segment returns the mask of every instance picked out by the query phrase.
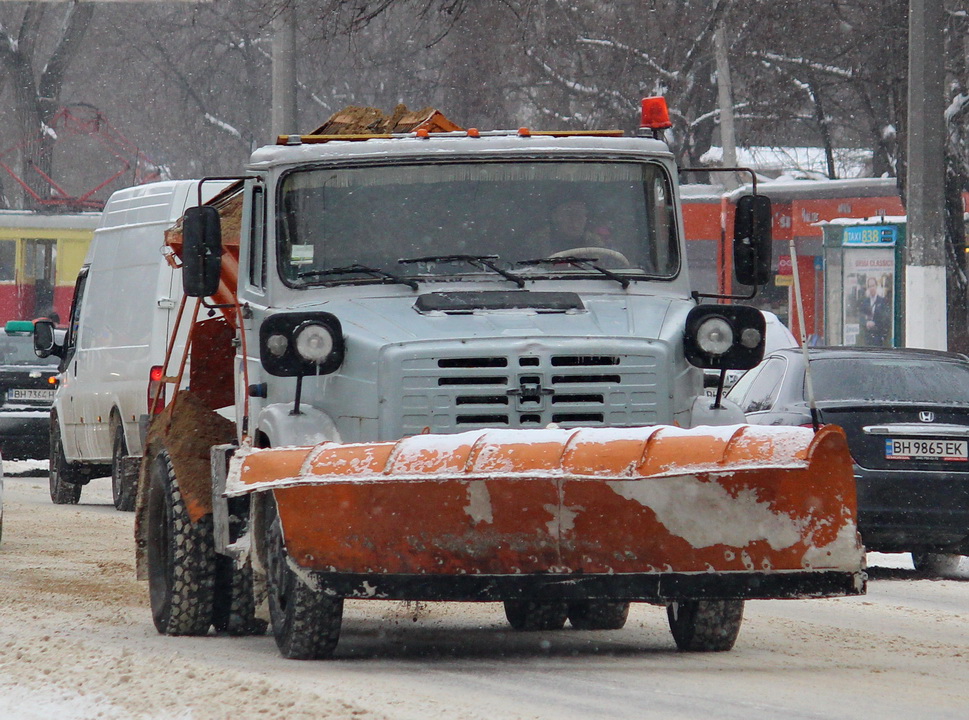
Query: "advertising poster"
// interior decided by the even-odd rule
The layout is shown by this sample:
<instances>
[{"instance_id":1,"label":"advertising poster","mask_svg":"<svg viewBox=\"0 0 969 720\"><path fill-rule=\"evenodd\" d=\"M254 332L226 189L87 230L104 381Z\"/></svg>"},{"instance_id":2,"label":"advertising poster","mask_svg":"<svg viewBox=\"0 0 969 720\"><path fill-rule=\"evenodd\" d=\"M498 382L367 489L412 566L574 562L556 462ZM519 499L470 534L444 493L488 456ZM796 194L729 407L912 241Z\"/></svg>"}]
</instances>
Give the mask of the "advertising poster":
<instances>
[{"instance_id":1,"label":"advertising poster","mask_svg":"<svg viewBox=\"0 0 969 720\"><path fill-rule=\"evenodd\" d=\"M894 343L894 282L895 264L893 248L857 247L845 247L843 265L844 292L843 307L843 345L856 345L891 347Z\"/></svg>"}]
</instances>

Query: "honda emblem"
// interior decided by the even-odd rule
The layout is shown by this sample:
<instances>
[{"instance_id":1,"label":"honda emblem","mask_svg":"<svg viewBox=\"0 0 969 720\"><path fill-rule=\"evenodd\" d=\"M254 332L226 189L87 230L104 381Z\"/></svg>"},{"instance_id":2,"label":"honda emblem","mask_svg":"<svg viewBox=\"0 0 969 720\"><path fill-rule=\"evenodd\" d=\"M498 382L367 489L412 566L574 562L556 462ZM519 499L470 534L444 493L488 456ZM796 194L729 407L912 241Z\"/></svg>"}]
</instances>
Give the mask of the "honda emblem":
<instances>
[{"instance_id":1,"label":"honda emblem","mask_svg":"<svg viewBox=\"0 0 969 720\"><path fill-rule=\"evenodd\" d=\"M922 422L929 423L934 422L935 418L935 414L930 411L919 411L919 420Z\"/></svg>"}]
</instances>

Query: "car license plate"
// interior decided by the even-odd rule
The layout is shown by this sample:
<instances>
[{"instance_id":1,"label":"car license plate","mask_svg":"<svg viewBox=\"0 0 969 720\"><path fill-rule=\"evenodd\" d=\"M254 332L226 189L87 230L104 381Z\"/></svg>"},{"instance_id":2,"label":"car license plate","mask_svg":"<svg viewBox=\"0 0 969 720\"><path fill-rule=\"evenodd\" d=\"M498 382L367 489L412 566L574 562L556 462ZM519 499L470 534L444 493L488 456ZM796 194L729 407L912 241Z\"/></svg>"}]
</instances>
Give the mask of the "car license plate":
<instances>
[{"instance_id":1,"label":"car license plate","mask_svg":"<svg viewBox=\"0 0 969 720\"><path fill-rule=\"evenodd\" d=\"M888 438L885 442L885 458L891 460L922 460L965 461L969 460L969 441L962 440Z\"/></svg>"},{"instance_id":2,"label":"car license plate","mask_svg":"<svg viewBox=\"0 0 969 720\"><path fill-rule=\"evenodd\" d=\"M8 401L16 400L27 401L53 401L54 389L13 388L7 391L7 397Z\"/></svg>"}]
</instances>

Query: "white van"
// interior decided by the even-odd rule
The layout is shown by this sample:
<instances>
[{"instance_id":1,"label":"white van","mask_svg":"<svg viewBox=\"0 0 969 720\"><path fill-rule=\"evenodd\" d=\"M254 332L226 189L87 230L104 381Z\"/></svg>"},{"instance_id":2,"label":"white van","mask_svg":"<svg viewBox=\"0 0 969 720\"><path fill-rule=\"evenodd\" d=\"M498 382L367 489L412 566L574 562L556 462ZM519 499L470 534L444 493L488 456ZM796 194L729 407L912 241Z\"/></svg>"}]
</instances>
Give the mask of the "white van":
<instances>
[{"instance_id":1,"label":"white van","mask_svg":"<svg viewBox=\"0 0 969 720\"><path fill-rule=\"evenodd\" d=\"M51 412L50 494L54 504L78 503L82 487L92 478L111 472L114 504L118 510L133 510L142 443L139 424L148 412L149 379L154 367L159 374L165 355L168 334L182 296L180 273L175 273L164 254L164 232L182 216L186 208L198 204L198 180L182 180L149 184L117 191L108 200L75 287L68 330L63 347L55 345L52 352L62 357L60 381ZM203 185L206 202L227 183L207 182Z\"/></svg>"}]
</instances>

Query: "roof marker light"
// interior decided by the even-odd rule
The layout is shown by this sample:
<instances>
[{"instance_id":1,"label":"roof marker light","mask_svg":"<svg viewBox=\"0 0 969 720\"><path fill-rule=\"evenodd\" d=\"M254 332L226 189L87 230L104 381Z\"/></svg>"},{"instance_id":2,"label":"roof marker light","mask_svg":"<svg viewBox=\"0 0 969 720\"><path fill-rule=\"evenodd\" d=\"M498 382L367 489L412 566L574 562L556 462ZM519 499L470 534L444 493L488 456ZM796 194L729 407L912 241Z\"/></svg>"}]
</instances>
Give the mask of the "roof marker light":
<instances>
[{"instance_id":1,"label":"roof marker light","mask_svg":"<svg viewBox=\"0 0 969 720\"><path fill-rule=\"evenodd\" d=\"M475 128L469 128L467 131L467 136L473 138L480 138L480 133L479 129Z\"/></svg>"},{"instance_id":2,"label":"roof marker light","mask_svg":"<svg viewBox=\"0 0 969 720\"><path fill-rule=\"evenodd\" d=\"M530 137L531 133L530 129L526 127L520 127L517 134L521 137Z\"/></svg>"},{"instance_id":3,"label":"roof marker light","mask_svg":"<svg viewBox=\"0 0 969 720\"><path fill-rule=\"evenodd\" d=\"M654 96L641 99L641 129L655 130L662 130L672 127L665 98L661 96Z\"/></svg>"},{"instance_id":4,"label":"roof marker light","mask_svg":"<svg viewBox=\"0 0 969 720\"><path fill-rule=\"evenodd\" d=\"M416 131L416 136L419 138L425 138L425 139L429 137L429 133L427 129L425 128L421 128Z\"/></svg>"}]
</instances>

